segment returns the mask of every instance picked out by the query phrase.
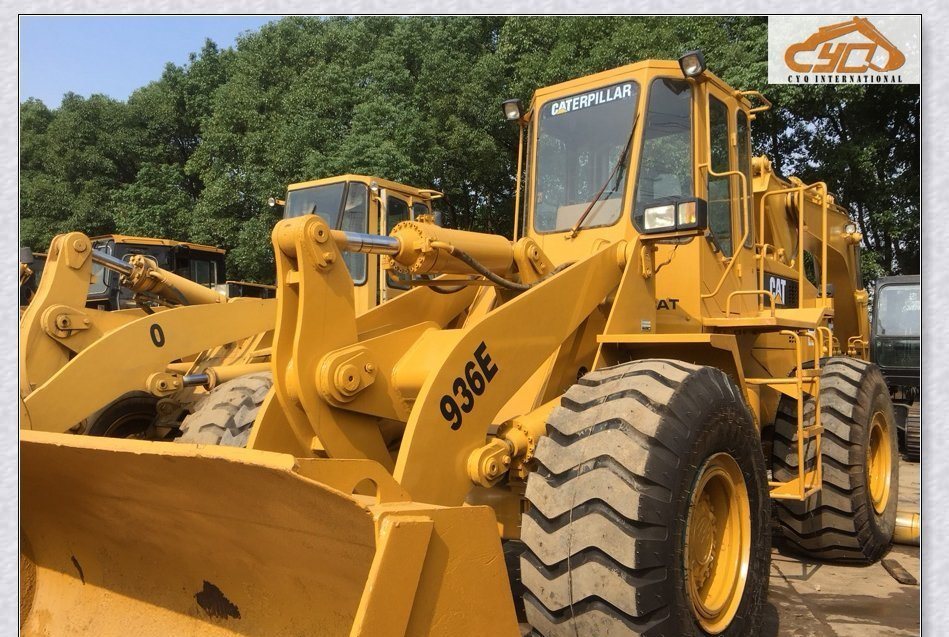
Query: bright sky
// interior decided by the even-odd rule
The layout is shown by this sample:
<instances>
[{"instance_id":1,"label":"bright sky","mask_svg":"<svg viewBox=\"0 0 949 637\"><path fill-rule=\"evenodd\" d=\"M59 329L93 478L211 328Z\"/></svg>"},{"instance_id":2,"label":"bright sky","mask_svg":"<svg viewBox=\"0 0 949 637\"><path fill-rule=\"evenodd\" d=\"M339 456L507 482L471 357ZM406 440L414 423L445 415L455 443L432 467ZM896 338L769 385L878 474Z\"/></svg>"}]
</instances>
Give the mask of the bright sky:
<instances>
[{"instance_id":1,"label":"bright sky","mask_svg":"<svg viewBox=\"0 0 949 637\"><path fill-rule=\"evenodd\" d=\"M19 23L20 66L19 71L20 100L35 96L51 107L58 107L64 93L71 91L84 96L101 93L123 101L137 88L159 78L168 61L180 65L187 62L189 53L200 50L206 38L211 38L221 49L234 45L239 34L245 31L259 29L263 24L280 18L273 16L22 16Z\"/></svg>"}]
</instances>

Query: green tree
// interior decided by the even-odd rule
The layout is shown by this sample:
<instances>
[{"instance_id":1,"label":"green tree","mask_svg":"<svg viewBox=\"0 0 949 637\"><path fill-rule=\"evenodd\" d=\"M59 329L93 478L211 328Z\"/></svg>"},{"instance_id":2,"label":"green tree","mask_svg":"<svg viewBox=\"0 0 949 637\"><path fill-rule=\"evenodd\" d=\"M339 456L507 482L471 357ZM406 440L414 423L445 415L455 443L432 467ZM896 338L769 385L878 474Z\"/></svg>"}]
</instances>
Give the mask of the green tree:
<instances>
[{"instance_id":1,"label":"green tree","mask_svg":"<svg viewBox=\"0 0 949 637\"><path fill-rule=\"evenodd\" d=\"M127 102L67 94L57 109L29 99L21 104L21 231L25 242L39 249L57 232L74 229L97 233L116 230L210 243L228 248L230 276L267 281L273 278L273 260L268 235L278 216L264 201L296 182L350 172L367 173L445 192L440 207L449 226L510 235L518 130L500 118L499 102L515 96L528 104L534 89L644 59L675 58L688 49L703 49L711 70L736 88L761 90L775 106L754 120L755 152L768 154L778 171L824 182L852 212L865 236L865 273L916 272L919 267L919 89L914 86L778 86L766 84L767 19L755 17L630 17L430 17L284 18L240 37L235 48L222 50L209 41L182 66L167 65L160 78L133 93Z\"/></svg>"},{"instance_id":2,"label":"green tree","mask_svg":"<svg viewBox=\"0 0 949 637\"><path fill-rule=\"evenodd\" d=\"M867 279L890 273L918 274L920 265L920 220L919 87L912 85L866 86L826 86L796 87L777 115L790 132L784 161L795 169L805 181L822 180L848 209L864 236L864 274Z\"/></svg>"}]
</instances>

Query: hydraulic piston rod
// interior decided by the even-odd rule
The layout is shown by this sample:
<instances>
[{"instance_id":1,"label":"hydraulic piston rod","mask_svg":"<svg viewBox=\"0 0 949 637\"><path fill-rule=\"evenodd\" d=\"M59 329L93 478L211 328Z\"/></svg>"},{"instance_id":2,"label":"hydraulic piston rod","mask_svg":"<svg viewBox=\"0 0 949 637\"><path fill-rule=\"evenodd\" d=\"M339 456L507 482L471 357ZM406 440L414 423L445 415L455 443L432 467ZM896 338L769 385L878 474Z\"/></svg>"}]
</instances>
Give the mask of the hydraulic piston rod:
<instances>
[{"instance_id":1,"label":"hydraulic piston rod","mask_svg":"<svg viewBox=\"0 0 949 637\"><path fill-rule=\"evenodd\" d=\"M333 237L340 249L345 252L376 254L395 256L401 251L401 242L398 238L382 235L343 231L333 231Z\"/></svg>"},{"instance_id":2,"label":"hydraulic piston rod","mask_svg":"<svg viewBox=\"0 0 949 637\"><path fill-rule=\"evenodd\" d=\"M333 237L341 251L379 254L386 256L385 267L401 272L415 274L471 274L471 267L451 254L453 249L463 251L493 273L506 273L512 269L514 261L514 247L504 236L485 234L444 228L431 223L415 221L405 221L396 225L388 236L339 231L333 231Z\"/></svg>"},{"instance_id":3,"label":"hydraulic piston rod","mask_svg":"<svg viewBox=\"0 0 949 637\"><path fill-rule=\"evenodd\" d=\"M136 255L128 262L102 251L92 250L92 261L121 274L122 284L137 292L149 292L177 304L182 303L188 305L225 302L226 298L215 291L198 283L162 269L155 264L154 260L144 255Z\"/></svg>"},{"instance_id":4,"label":"hydraulic piston rod","mask_svg":"<svg viewBox=\"0 0 949 637\"><path fill-rule=\"evenodd\" d=\"M133 268L129 263L104 252L97 250L92 250L92 258L93 262L97 263L124 276L128 276L132 274Z\"/></svg>"}]
</instances>

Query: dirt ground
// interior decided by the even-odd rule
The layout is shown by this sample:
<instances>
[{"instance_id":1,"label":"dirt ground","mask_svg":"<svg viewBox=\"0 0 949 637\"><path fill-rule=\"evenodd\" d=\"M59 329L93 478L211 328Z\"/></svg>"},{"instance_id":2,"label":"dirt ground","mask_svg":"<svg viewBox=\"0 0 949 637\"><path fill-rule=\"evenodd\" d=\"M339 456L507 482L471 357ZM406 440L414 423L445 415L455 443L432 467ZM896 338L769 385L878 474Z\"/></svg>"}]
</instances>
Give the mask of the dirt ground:
<instances>
[{"instance_id":1,"label":"dirt ground","mask_svg":"<svg viewBox=\"0 0 949 637\"><path fill-rule=\"evenodd\" d=\"M794 556L783 555L777 550L773 552L768 604L762 637L898 637L919 635L920 585L901 585L880 563L867 567L840 566L808 562ZM900 510L920 512L920 464L900 462ZM921 578L919 547L894 545L885 559L895 560L919 582Z\"/></svg>"}]
</instances>

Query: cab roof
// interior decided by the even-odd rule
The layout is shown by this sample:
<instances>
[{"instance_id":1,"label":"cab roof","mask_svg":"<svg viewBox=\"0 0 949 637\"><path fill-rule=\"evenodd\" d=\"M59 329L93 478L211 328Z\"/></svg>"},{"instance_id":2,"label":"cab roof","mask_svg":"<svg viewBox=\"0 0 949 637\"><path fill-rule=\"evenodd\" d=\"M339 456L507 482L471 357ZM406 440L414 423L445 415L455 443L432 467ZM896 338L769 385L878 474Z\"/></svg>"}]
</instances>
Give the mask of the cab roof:
<instances>
[{"instance_id":1,"label":"cab roof","mask_svg":"<svg viewBox=\"0 0 949 637\"><path fill-rule=\"evenodd\" d=\"M662 60L650 59L622 66L536 89L533 97L532 106L553 96L563 96L595 86L600 86L629 77L634 74L646 69L653 70L662 75L670 75L676 77L683 77L678 61L674 60ZM708 81L729 93L736 96L744 105L750 106L750 102L745 98L736 94L737 90L707 69L701 76L704 81Z\"/></svg>"},{"instance_id":2,"label":"cab roof","mask_svg":"<svg viewBox=\"0 0 949 637\"><path fill-rule=\"evenodd\" d=\"M174 240L161 238L147 237L143 237L119 234L110 234L91 237L91 241L107 240L111 240L118 244L131 245L156 246L177 247L186 247L195 251L223 254L227 252L223 249L208 245Z\"/></svg>"},{"instance_id":3,"label":"cab roof","mask_svg":"<svg viewBox=\"0 0 949 637\"><path fill-rule=\"evenodd\" d=\"M441 196L440 192L430 189L421 189L375 176L354 174L346 174L320 179L296 183L288 185L288 192L313 186L350 181L357 181L368 185L375 181L382 188L397 191L419 199L430 200L436 199Z\"/></svg>"}]
</instances>

